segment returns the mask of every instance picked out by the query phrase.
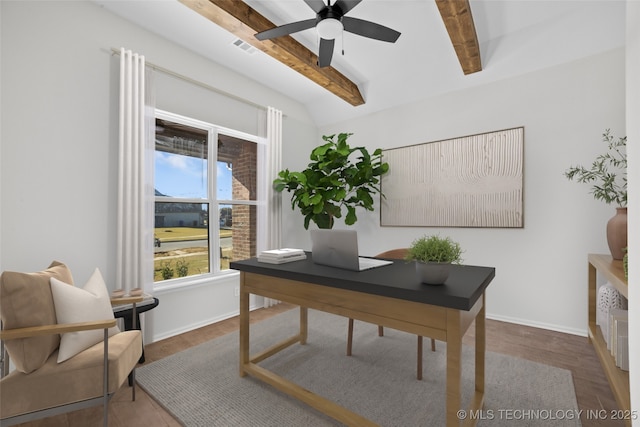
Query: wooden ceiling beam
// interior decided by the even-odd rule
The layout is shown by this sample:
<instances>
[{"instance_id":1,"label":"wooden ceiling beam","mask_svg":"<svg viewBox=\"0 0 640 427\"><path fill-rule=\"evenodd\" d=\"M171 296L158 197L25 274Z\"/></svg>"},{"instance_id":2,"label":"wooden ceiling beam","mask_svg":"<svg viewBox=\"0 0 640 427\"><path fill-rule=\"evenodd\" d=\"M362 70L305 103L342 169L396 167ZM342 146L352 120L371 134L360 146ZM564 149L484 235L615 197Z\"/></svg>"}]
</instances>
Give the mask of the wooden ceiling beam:
<instances>
[{"instance_id":1,"label":"wooden ceiling beam","mask_svg":"<svg viewBox=\"0 0 640 427\"><path fill-rule=\"evenodd\" d=\"M481 71L482 67L478 40L470 7L469 0L435 0L444 23L463 71L465 75Z\"/></svg>"},{"instance_id":2,"label":"wooden ceiling beam","mask_svg":"<svg viewBox=\"0 0 640 427\"><path fill-rule=\"evenodd\" d=\"M180 0L180 2L229 32L258 49L264 52L318 84L352 105L357 106L365 103L357 85L332 67L318 67L316 55L289 35L271 40L259 41L253 36L257 33L277 26L242 1L236 0Z\"/></svg>"}]
</instances>

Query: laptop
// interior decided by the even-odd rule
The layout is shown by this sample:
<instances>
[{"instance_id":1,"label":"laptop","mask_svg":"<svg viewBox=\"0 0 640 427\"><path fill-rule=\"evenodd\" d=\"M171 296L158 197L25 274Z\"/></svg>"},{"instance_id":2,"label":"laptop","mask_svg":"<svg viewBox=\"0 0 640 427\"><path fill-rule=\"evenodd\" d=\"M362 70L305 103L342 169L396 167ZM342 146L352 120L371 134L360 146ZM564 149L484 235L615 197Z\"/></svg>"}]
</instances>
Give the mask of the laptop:
<instances>
[{"instance_id":1,"label":"laptop","mask_svg":"<svg viewBox=\"0 0 640 427\"><path fill-rule=\"evenodd\" d=\"M357 232L353 230L340 230L320 229L318 230L311 230L312 248L312 259L314 263L356 271L362 271L391 264L393 261L375 259L358 256Z\"/></svg>"}]
</instances>

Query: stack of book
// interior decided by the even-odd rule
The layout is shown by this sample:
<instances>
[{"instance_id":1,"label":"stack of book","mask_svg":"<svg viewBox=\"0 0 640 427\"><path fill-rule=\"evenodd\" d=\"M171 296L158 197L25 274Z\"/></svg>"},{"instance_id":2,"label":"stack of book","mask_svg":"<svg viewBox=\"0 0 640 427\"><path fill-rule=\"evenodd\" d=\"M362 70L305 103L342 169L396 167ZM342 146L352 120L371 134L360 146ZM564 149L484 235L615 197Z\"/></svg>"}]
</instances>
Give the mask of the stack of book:
<instances>
[{"instance_id":1,"label":"stack of book","mask_svg":"<svg viewBox=\"0 0 640 427\"><path fill-rule=\"evenodd\" d=\"M616 362L616 366L623 370L628 371L629 369L628 350L628 311L626 310L615 308L611 308L609 314L609 342L608 348Z\"/></svg>"},{"instance_id":2,"label":"stack of book","mask_svg":"<svg viewBox=\"0 0 640 427\"><path fill-rule=\"evenodd\" d=\"M262 262L274 264L279 264L301 260L306 259L306 254L302 249L285 248L281 249L278 249L262 251L257 258L259 262Z\"/></svg>"}]
</instances>

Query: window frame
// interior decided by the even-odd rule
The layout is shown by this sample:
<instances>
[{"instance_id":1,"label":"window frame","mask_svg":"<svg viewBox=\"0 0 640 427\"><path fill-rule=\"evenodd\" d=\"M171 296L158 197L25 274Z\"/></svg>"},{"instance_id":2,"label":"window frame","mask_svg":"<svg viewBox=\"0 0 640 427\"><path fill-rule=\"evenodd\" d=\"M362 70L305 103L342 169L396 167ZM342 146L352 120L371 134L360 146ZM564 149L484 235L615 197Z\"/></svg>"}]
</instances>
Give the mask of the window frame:
<instances>
[{"instance_id":1,"label":"window frame","mask_svg":"<svg viewBox=\"0 0 640 427\"><path fill-rule=\"evenodd\" d=\"M229 269L225 270L220 270L220 232L218 216L221 205L228 206L243 205L256 206L256 217L255 231L256 247L260 247L261 234L258 230L264 222L265 211L261 208L263 203L266 178L263 167L266 151L264 147L265 139L258 136L156 108L154 120L161 119L207 131L208 154L207 159L207 198L183 198L154 196L154 212L156 203L163 202L209 204L207 229L209 238L208 244L210 272L197 274L184 277L179 277L153 282L154 289L164 289L195 285L209 282L213 279L233 275L240 275L237 271ZM233 200L233 193L231 199L217 199L217 177L218 149L217 143L219 134L239 139L256 144L256 200ZM154 137L154 157L156 152Z\"/></svg>"}]
</instances>

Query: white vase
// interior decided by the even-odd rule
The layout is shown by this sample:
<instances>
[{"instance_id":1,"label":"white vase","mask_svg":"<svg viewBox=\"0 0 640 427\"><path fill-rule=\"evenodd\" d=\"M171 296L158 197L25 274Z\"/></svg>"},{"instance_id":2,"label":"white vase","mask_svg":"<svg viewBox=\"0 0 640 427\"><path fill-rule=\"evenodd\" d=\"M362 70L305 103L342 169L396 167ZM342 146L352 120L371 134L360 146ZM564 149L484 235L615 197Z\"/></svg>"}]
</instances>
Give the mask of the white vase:
<instances>
[{"instance_id":1,"label":"white vase","mask_svg":"<svg viewBox=\"0 0 640 427\"><path fill-rule=\"evenodd\" d=\"M422 283L433 285L440 285L444 284L448 277L451 269L451 263L429 262L415 261L416 271L418 277Z\"/></svg>"}]
</instances>

